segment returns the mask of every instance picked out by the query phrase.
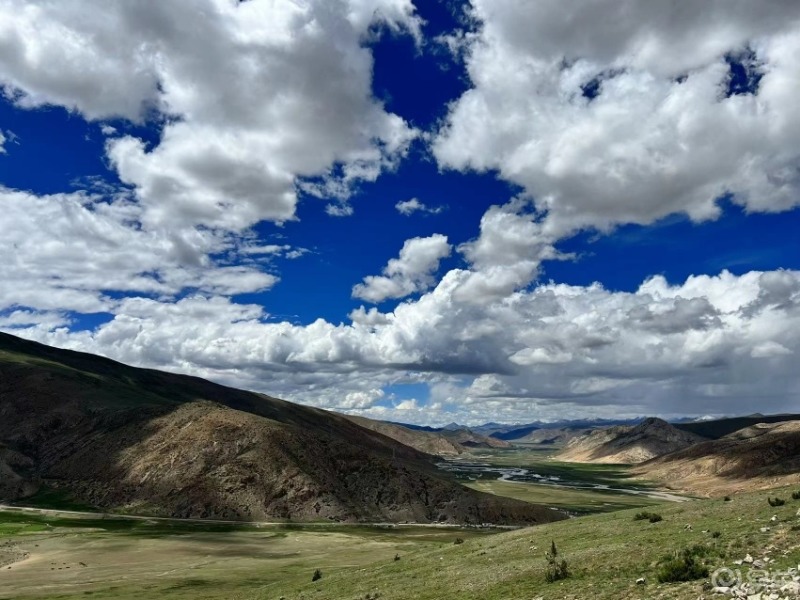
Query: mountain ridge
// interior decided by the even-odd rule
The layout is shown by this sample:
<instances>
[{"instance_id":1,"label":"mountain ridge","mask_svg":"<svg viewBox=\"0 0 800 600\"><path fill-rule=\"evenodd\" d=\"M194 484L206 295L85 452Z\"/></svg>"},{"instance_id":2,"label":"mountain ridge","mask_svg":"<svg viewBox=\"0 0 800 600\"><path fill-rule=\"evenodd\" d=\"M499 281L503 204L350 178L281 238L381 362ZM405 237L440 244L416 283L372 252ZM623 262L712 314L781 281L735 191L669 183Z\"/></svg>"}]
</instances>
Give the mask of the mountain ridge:
<instances>
[{"instance_id":1,"label":"mountain ridge","mask_svg":"<svg viewBox=\"0 0 800 600\"><path fill-rule=\"evenodd\" d=\"M392 521L533 524L563 517L549 509L471 491L436 470L430 456L330 412L212 383L203 379L124 365L103 357L58 349L0 332L0 472L9 484L0 487L0 497L17 500L43 484L64 490L79 501L103 509L125 510L163 516L259 520L283 519L302 520Z\"/></svg>"}]
</instances>

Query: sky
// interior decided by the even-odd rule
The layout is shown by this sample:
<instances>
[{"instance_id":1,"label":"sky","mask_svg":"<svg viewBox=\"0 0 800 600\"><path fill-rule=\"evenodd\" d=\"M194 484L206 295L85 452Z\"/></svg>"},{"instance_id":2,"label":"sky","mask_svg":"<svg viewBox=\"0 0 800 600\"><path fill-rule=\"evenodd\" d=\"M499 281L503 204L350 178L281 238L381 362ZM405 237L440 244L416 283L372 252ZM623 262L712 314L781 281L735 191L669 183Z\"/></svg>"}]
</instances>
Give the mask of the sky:
<instances>
[{"instance_id":1,"label":"sky","mask_svg":"<svg viewBox=\"0 0 800 600\"><path fill-rule=\"evenodd\" d=\"M798 411L800 396L800 7L796 0L527 1L296 0L0 1L0 330L57 346L99 354L134 365L188 373L297 402L374 418L421 424L549 421L574 418L678 417Z\"/></svg>"}]
</instances>

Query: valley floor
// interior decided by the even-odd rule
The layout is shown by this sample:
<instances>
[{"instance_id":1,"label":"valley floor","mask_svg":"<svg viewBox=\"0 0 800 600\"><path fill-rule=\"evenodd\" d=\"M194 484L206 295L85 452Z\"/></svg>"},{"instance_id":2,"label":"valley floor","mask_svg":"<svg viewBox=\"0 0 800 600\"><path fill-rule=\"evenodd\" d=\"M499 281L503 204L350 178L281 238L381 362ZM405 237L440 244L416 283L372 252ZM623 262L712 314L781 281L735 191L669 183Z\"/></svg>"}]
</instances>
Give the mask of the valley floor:
<instances>
[{"instance_id":1,"label":"valley floor","mask_svg":"<svg viewBox=\"0 0 800 600\"><path fill-rule=\"evenodd\" d=\"M625 467L557 463L534 451L481 451L461 462L487 466L487 470L455 472L458 479L474 488L561 508L583 517L510 532L423 526L374 526L331 524L245 524L198 522L72 512L62 497L46 495L37 497L40 509L0 509L0 600L72 598L170 599L209 598L255 600L413 599L552 600L593 598L598 600L699 598L708 579L680 584L657 584L657 574L665 557L690 547L702 546L711 569L718 567L744 568L733 563L748 555L771 558L770 569L797 567L800 556L800 501L792 499L791 489L733 495L731 501L690 499L681 503L629 493L632 488L653 492L641 481L631 481ZM545 583L545 552L555 541L573 576L563 582ZM523 482L500 479L509 467L524 479L532 473L549 478L549 483ZM661 523L633 519L643 509L663 515ZM777 495L787 500L784 506L770 507L766 497ZM58 510L42 510L46 504L59 504ZM321 579L312 583L314 570L321 570ZM635 584L643 576L645 586Z\"/></svg>"}]
</instances>

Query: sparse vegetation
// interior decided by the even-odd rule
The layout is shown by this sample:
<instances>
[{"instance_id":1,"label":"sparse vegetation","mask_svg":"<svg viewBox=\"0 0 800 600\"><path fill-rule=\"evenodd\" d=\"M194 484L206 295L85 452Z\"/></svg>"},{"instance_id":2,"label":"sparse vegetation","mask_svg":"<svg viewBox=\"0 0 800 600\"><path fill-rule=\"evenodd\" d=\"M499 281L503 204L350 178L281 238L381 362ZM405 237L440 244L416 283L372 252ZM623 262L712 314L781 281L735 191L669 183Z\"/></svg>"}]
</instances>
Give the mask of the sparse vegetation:
<instances>
[{"instance_id":1,"label":"sparse vegetation","mask_svg":"<svg viewBox=\"0 0 800 600\"><path fill-rule=\"evenodd\" d=\"M647 511L643 511L638 513L634 516L634 520L638 521L643 520L647 520L651 523L656 523L662 521L663 519L662 515L655 513Z\"/></svg>"},{"instance_id":2,"label":"sparse vegetation","mask_svg":"<svg viewBox=\"0 0 800 600\"><path fill-rule=\"evenodd\" d=\"M548 583L552 583L561 580L567 579L570 575L567 561L563 558L559 559L559 555L557 547L554 541L552 541L550 551L546 553L547 566L545 573L545 579Z\"/></svg>"},{"instance_id":3,"label":"sparse vegetation","mask_svg":"<svg viewBox=\"0 0 800 600\"><path fill-rule=\"evenodd\" d=\"M662 564L658 572L657 578L660 583L671 583L692 581L705 578L709 576L709 568L702 562L702 558L707 555L708 549L703 546L694 546L685 549L666 559Z\"/></svg>"},{"instance_id":4,"label":"sparse vegetation","mask_svg":"<svg viewBox=\"0 0 800 600\"><path fill-rule=\"evenodd\" d=\"M785 500L778 497L773 498L769 497L768 496L768 501L769 505L773 507L777 507L785 505L786 501Z\"/></svg>"}]
</instances>

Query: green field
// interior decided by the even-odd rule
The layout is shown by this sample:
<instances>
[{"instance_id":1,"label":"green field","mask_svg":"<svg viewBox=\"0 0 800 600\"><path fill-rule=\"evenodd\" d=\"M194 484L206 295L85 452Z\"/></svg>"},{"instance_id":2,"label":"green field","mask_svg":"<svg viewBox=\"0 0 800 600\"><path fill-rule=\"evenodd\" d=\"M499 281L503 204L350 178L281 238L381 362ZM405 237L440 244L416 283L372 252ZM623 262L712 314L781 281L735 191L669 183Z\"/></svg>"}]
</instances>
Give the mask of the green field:
<instances>
[{"instance_id":1,"label":"green field","mask_svg":"<svg viewBox=\"0 0 800 600\"><path fill-rule=\"evenodd\" d=\"M800 502L791 500L791 489L735 495L731 501L703 500L663 504L656 509L664 518L659 524L634 519L637 509L588 516L472 540L459 545L417 551L399 561L379 561L365 569L338 569L314 583L299 578L243 598L262 600L277 598L313 600L372 598L384 600L472 600L563 600L684 599L711 598L703 586L710 578L682 583L657 583L657 574L664 561L682 549L698 546L704 548L704 561L712 572L719 567L742 569L746 577L749 567L734 564L747 555L772 558L771 572L797 566L800 559L800 518L796 517ZM545 583L545 553L552 541L556 542L562 556L568 561L571 577L558 583ZM772 508L766 497L777 495L789 500L785 506ZM635 583L641 576L647 580L644 586Z\"/></svg>"},{"instance_id":2,"label":"green field","mask_svg":"<svg viewBox=\"0 0 800 600\"><path fill-rule=\"evenodd\" d=\"M35 598L120 598L124 599L183 598L230 598L248 591L255 594L288 580L309 580L316 568L325 573L365 566L377 560L385 562L417 550L450 547L456 538L467 540L489 535L488 531L425 527L371 527L352 525L275 525L263 526L203 523L180 521L29 513L3 509L0 513L0 566L9 550L20 549L30 554L28 559L0 567L0 599Z\"/></svg>"},{"instance_id":3,"label":"green field","mask_svg":"<svg viewBox=\"0 0 800 600\"><path fill-rule=\"evenodd\" d=\"M536 527L500 533L479 530L424 527L371 527L352 525L236 525L148 519L0 511L0 565L9 547L26 550L28 558L0 568L0 599L35 598L213 598L259 600L292 600L377 598L403 600L473 599L510 600L595 598L599 600L700 598L702 581L677 584L658 584L655 578L664 557L689 546L704 546L709 567L729 566L746 555L774 557L773 570L797 565L800 560L800 501L791 500L791 489L732 496L732 501L702 500L663 504L647 509L662 514L663 521L656 523L633 519L639 508L592 515ZM555 540L573 575L561 583L544 582L544 552ZM786 506L770 507L766 497L777 495L787 500ZM312 584L311 575L319 568L323 577ZM648 579L645 588L634 583L639 576ZM575 504L586 503L587 495L578 495Z\"/></svg>"},{"instance_id":4,"label":"green field","mask_svg":"<svg viewBox=\"0 0 800 600\"><path fill-rule=\"evenodd\" d=\"M662 500L652 499L642 496L632 495L603 491L583 490L552 485L533 484L502 481L481 481L468 483L466 486L480 491L514 498L533 503L541 504L569 511L574 514L587 514L625 509L635 507L646 507L661 504Z\"/></svg>"}]
</instances>

